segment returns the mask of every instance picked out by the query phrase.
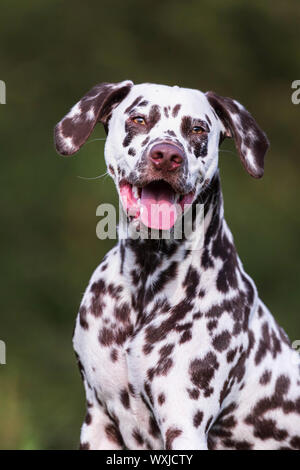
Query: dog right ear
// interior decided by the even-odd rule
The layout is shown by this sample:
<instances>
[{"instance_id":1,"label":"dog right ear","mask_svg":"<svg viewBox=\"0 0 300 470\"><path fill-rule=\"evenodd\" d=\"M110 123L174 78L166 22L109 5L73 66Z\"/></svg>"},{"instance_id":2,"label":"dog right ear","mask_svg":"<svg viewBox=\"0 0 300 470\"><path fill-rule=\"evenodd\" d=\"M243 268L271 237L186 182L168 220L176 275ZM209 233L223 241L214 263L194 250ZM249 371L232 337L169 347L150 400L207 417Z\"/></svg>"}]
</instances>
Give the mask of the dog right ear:
<instances>
[{"instance_id":1,"label":"dog right ear","mask_svg":"<svg viewBox=\"0 0 300 470\"><path fill-rule=\"evenodd\" d=\"M119 83L102 83L95 86L75 104L68 114L56 125L54 135L56 150L62 155L71 155L77 152L86 141L92 132L97 122L101 122L104 126L107 133L107 125L113 109L126 97L134 83L127 80Z\"/></svg>"},{"instance_id":2,"label":"dog right ear","mask_svg":"<svg viewBox=\"0 0 300 470\"><path fill-rule=\"evenodd\" d=\"M269 146L269 142L265 134L260 128L250 113L238 102L230 98L220 96L213 92L207 92L206 96L210 104L222 122L225 130L224 137L233 137L241 160L244 167L249 174L255 178L259 178L263 176L264 170L264 157Z\"/></svg>"}]
</instances>

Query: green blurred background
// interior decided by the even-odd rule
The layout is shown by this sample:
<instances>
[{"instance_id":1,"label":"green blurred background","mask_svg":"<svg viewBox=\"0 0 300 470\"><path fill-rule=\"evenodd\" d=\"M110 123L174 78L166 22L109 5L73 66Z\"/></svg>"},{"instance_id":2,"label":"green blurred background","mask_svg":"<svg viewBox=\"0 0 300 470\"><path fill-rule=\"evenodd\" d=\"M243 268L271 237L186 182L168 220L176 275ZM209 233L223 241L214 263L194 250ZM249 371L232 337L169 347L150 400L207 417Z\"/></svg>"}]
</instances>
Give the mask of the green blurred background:
<instances>
[{"instance_id":1,"label":"green blurred background","mask_svg":"<svg viewBox=\"0 0 300 470\"><path fill-rule=\"evenodd\" d=\"M0 107L2 267L0 337L7 344L7 364L0 366L0 448L43 449L77 448L80 427L85 411L83 389L73 354L71 340L76 313L90 274L113 243L96 239L96 207L102 202L117 201L114 186L109 177L88 181L77 177L94 177L105 172L102 141L90 142L74 158L60 158L53 149L53 126L88 89L98 82L131 79L136 82L155 82L211 90L237 99L249 109L269 136L271 148L267 156L265 177L258 181L251 179L242 168L232 142L225 142L220 157L226 216L247 272L254 278L262 298L293 341L300 338L299 297L300 257L299 246L299 125L300 107L291 103L291 82L300 78L300 56L299 39L300 1L218 0L141 2L132 0L120 1L2 0L0 10L0 77L7 85L7 104ZM91 139L104 137L104 131L98 126Z\"/></svg>"}]
</instances>

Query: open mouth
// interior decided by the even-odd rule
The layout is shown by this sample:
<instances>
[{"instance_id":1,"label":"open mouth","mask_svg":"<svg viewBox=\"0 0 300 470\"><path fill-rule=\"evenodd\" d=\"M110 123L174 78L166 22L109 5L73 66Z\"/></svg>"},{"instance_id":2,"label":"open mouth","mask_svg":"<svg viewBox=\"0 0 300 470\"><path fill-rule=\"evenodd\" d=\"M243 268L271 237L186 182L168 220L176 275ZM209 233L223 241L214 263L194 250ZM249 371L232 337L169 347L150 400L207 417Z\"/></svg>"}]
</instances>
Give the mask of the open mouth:
<instances>
[{"instance_id":1,"label":"open mouth","mask_svg":"<svg viewBox=\"0 0 300 470\"><path fill-rule=\"evenodd\" d=\"M175 191L170 184L161 179L150 183L142 187L135 186L126 181L120 182L120 193L123 205L129 217L140 219L143 224L147 227L160 230L170 230L174 225L179 215L182 214L186 207L192 204L194 197L194 193L180 194Z\"/></svg>"}]
</instances>

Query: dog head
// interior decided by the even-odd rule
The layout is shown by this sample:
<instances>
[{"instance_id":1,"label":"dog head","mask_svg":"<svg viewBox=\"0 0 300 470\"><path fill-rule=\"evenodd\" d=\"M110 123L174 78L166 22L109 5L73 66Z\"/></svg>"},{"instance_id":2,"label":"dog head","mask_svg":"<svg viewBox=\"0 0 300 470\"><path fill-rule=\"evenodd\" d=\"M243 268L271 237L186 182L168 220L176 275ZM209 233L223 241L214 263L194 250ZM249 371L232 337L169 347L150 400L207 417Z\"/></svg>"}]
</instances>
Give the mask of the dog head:
<instances>
[{"instance_id":1,"label":"dog head","mask_svg":"<svg viewBox=\"0 0 300 470\"><path fill-rule=\"evenodd\" d=\"M219 145L227 137L233 137L243 166L252 177L259 178L264 174L264 157L269 144L265 135L248 111L239 103L229 98L222 97L212 92L203 93L198 90L152 84L142 84L134 85L130 80L114 84L104 83L97 85L86 94L57 125L55 129L55 139L57 151L63 155L71 155L78 151L88 138L98 121L104 125L107 135L105 146L105 158L108 170L115 182L124 207L128 215L140 219L147 227L159 229L170 229L175 223L178 213L178 208L184 211L201 193L209 184L217 170ZM168 211L168 217L163 216Z\"/></svg>"}]
</instances>

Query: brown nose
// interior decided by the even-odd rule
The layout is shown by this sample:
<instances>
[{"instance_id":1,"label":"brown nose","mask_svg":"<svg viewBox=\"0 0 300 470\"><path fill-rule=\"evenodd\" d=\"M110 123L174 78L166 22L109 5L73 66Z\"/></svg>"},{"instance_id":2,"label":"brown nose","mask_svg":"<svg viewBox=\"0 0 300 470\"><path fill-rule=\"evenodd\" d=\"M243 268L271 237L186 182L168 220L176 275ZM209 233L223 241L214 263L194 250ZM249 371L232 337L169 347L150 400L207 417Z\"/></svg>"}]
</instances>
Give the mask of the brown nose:
<instances>
[{"instance_id":1,"label":"brown nose","mask_svg":"<svg viewBox=\"0 0 300 470\"><path fill-rule=\"evenodd\" d=\"M172 144L168 143L161 143L154 145L151 149L149 154L149 158L156 169L160 170L171 171L175 170L181 166L185 156L183 151L178 147Z\"/></svg>"}]
</instances>

